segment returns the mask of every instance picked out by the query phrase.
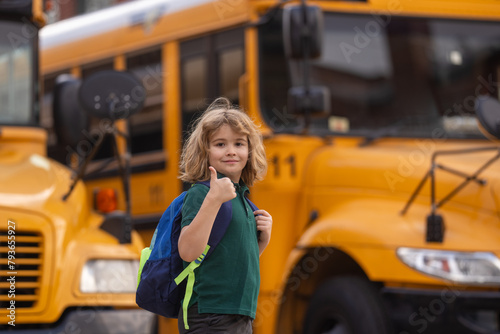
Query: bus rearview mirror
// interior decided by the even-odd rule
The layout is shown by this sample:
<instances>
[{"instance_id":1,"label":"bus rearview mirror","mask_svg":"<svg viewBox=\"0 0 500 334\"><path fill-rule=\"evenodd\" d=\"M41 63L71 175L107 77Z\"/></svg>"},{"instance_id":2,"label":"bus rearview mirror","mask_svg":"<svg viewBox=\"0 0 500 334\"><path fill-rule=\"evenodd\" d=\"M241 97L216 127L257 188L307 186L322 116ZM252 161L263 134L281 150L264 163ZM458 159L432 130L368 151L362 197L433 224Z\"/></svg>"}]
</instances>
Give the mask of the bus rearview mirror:
<instances>
[{"instance_id":1,"label":"bus rearview mirror","mask_svg":"<svg viewBox=\"0 0 500 334\"><path fill-rule=\"evenodd\" d=\"M479 127L485 136L494 139L500 139L500 102L496 99L490 96L481 96L476 99L476 116L478 120L480 126Z\"/></svg>"},{"instance_id":2,"label":"bus rearview mirror","mask_svg":"<svg viewBox=\"0 0 500 334\"><path fill-rule=\"evenodd\" d=\"M295 59L300 59L309 58L311 59L320 57L322 49L323 29L323 15L321 9L317 6L294 5L292 6L286 6L283 11L283 34L285 53L288 57Z\"/></svg>"},{"instance_id":3,"label":"bus rearview mirror","mask_svg":"<svg viewBox=\"0 0 500 334\"><path fill-rule=\"evenodd\" d=\"M146 92L141 82L135 76L130 73L111 70L105 70L93 74L84 80L79 91L79 99L81 104L85 111L94 116L101 119L106 118L113 120L127 118L143 109Z\"/></svg>"},{"instance_id":4,"label":"bus rearview mirror","mask_svg":"<svg viewBox=\"0 0 500 334\"><path fill-rule=\"evenodd\" d=\"M81 81L69 74L61 74L56 79L53 95L53 108L54 130L58 138L58 142L63 146L68 146L75 148L81 140L85 139L83 133L89 129L89 120L87 115L82 111L77 99L78 91L81 85Z\"/></svg>"},{"instance_id":5,"label":"bus rearview mirror","mask_svg":"<svg viewBox=\"0 0 500 334\"><path fill-rule=\"evenodd\" d=\"M303 86L297 86L289 89L288 94L288 103L287 101L288 112L295 115L308 115L314 117L328 116L330 108L330 96L328 88L323 86L311 86L307 88Z\"/></svg>"}]
</instances>

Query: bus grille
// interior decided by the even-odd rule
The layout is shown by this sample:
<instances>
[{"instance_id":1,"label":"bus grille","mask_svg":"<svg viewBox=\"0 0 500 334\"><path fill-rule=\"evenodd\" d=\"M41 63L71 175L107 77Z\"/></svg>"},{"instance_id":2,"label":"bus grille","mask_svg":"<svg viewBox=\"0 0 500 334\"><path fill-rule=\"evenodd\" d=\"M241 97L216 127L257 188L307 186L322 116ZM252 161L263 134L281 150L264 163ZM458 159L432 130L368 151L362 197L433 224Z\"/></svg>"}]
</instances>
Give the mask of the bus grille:
<instances>
[{"instance_id":1,"label":"bus grille","mask_svg":"<svg viewBox=\"0 0 500 334\"><path fill-rule=\"evenodd\" d=\"M15 300L15 308L32 308L38 300L40 293L43 252L43 238L41 234L36 232L15 231L15 248L12 242L9 249L9 236L7 231L4 230L0 232L0 308L4 309L9 307L11 300ZM15 296L11 296L13 287ZM15 282L14 286L12 283L11 277ZM9 262L9 255L12 255Z\"/></svg>"}]
</instances>

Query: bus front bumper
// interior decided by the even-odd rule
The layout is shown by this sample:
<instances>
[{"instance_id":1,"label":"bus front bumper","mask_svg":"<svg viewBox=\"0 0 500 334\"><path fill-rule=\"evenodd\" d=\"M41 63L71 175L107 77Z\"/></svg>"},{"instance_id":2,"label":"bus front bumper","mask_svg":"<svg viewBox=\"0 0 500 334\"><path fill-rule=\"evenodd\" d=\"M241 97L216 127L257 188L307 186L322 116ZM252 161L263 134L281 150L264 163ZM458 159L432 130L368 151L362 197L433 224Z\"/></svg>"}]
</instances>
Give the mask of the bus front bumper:
<instances>
[{"instance_id":1,"label":"bus front bumper","mask_svg":"<svg viewBox=\"0 0 500 334\"><path fill-rule=\"evenodd\" d=\"M383 288L381 292L389 314L394 326L395 334L418 334L422 333L431 334L435 333L472 334L479 333L500 334L500 292L488 292L460 291L451 286L438 290L432 290L397 288Z\"/></svg>"}]
</instances>

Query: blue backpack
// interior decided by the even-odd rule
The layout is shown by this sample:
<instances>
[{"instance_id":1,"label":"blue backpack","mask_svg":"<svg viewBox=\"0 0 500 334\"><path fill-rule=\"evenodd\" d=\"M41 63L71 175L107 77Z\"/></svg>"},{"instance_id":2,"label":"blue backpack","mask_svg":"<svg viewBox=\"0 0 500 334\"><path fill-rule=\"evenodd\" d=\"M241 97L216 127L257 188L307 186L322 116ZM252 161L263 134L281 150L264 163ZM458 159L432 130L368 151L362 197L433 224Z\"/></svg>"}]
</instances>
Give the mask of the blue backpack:
<instances>
[{"instance_id":1,"label":"blue backpack","mask_svg":"<svg viewBox=\"0 0 500 334\"><path fill-rule=\"evenodd\" d=\"M163 214L158 224L151 241L151 245L142 250L138 275L138 284L136 294L136 302L139 307L168 318L177 318L182 302L185 329L189 329L187 321L187 310L192 293L195 280L194 270L211 254L224 235L231 220L232 214L231 200L223 203L215 219L208 243L202 255L196 260L192 262L184 269L182 260L179 255L178 246L178 241L181 229L182 214L182 206L187 192L183 192L170 204ZM246 197L245 198L254 211L258 208ZM205 181L197 182L210 188L210 181ZM186 277L188 284L183 284Z\"/></svg>"}]
</instances>

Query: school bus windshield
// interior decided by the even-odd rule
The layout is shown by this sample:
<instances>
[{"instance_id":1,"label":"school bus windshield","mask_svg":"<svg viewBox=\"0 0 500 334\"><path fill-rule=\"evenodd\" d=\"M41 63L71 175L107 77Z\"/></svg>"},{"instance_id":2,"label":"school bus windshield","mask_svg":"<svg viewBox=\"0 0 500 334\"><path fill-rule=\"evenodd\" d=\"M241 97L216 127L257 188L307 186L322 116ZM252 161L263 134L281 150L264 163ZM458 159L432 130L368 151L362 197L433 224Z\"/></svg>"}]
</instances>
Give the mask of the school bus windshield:
<instances>
[{"instance_id":1,"label":"school bus windshield","mask_svg":"<svg viewBox=\"0 0 500 334\"><path fill-rule=\"evenodd\" d=\"M312 85L326 86L330 90L331 106L329 117L312 120L311 133L324 134L333 133L366 136L386 136L460 138L484 138L479 131L474 116L475 100L485 94L498 96L498 77L500 62L500 26L496 23L429 18L387 17L332 13L324 13L324 40L322 57L312 61L309 72ZM261 106L266 122L276 131L291 131L300 126L286 110L286 93L291 86L302 85L303 71L301 61L286 61L283 57L283 47L280 14L274 19L259 28L260 57L262 61L260 70Z\"/></svg>"},{"instance_id":2,"label":"school bus windshield","mask_svg":"<svg viewBox=\"0 0 500 334\"><path fill-rule=\"evenodd\" d=\"M26 23L10 21L0 21L0 30L10 32L0 37L0 124L5 124L24 125L33 124L33 114L34 98L33 89L34 77L34 67L33 52L35 45L36 36L27 36Z\"/></svg>"}]
</instances>

